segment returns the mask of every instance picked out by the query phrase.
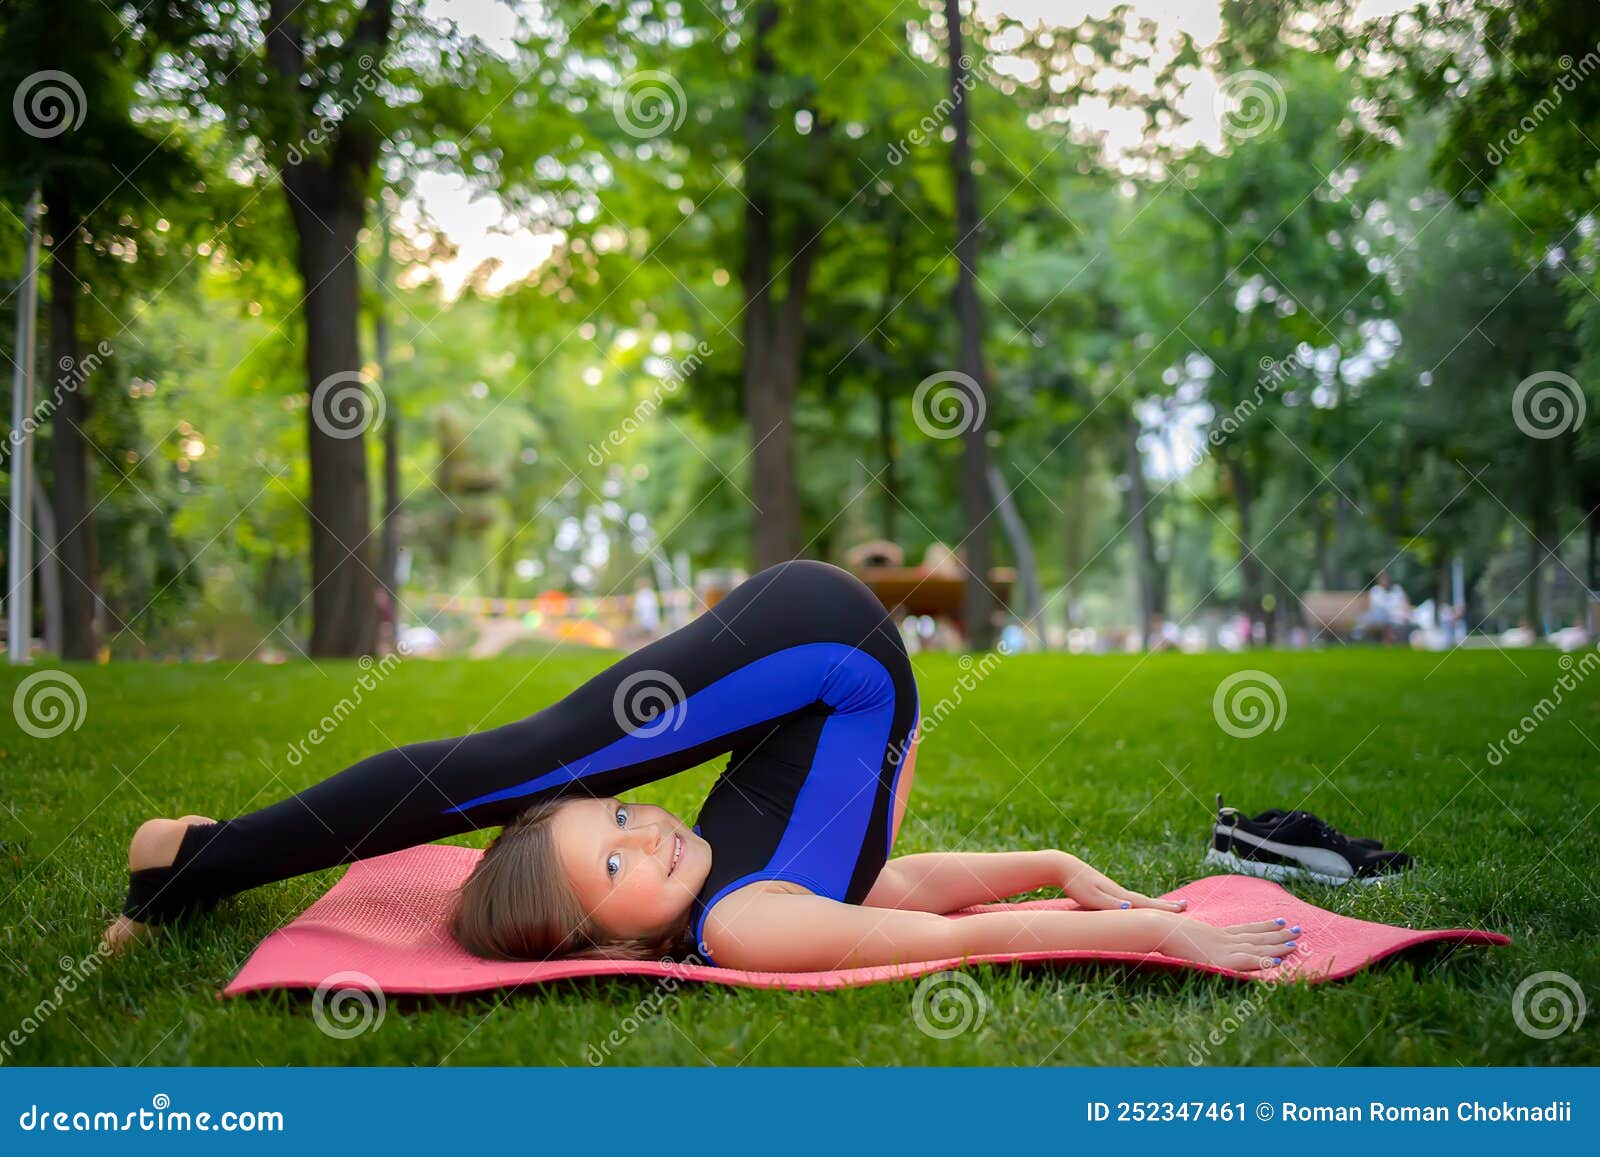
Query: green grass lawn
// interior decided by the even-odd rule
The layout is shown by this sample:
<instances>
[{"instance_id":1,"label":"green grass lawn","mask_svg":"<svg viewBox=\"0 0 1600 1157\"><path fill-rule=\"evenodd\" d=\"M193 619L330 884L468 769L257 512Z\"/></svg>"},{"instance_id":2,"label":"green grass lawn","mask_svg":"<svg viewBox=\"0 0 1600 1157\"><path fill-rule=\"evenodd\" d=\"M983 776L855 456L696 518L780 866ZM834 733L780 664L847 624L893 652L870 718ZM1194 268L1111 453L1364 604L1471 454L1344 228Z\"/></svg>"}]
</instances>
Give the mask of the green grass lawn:
<instances>
[{"instance_id":1,"label":"green grass lawn","mask_svg":"<svg viewBox=\"0 0 1600 1157\"><path fill-rule=\"evenodd\" d=\"M897 852L1055 847L1072 850L1131 887L1157 894L1210 871L1201 862L1216 790L1244 809L1305 806L1353 833L1375 835L1418 856L1417 870L1381 889L1295 888L1307 900L1346 914L1414 926L1477 926L1508 932L1516 943L1390 962L1337 984L1265 988L1194 974L1142 974L1114 968L974 968L985 1002L982 1024L949 1040L928 1037L912 1021L913 982L803 995L686 986L666 995L650 983L580 982L444 999L392 998L377 1029L343 1040L318 1031L308 993L270 993L221 1002L214 997L260 941L332 884L342 868L237 896L122 960L103 962L36 1025L35 1012L123 900L127 839L148 815L238 814L300 788L384 747L498 725L538 710L614 659L609 653L564 651L546 658L404 663L298 768L287 753L356 682L355 664L71 666L88 703L81 728L41 740L5 720L0 740L5 916L0 952L0 1060L10 1064L575 1064L642 1005L648 1010L607 1063L692 1065L777 1064L1529 1064L1600 1062L1596 1008L1581 1028L1544 1041L1520 1032L1512 1017L1513 991L1530 973L1560 971L1600 998L1600 820L1600 673L1576 690L1498 767L1485 754L1564 674L1554 652L1425 654L1348 649L1318 654L1122 657L1013 656L968 691L954 656L918 656L916 666L925 714L952 701L919 748L916 789ZM1287 695L1282 726L1250 739L1227 735L1213 718L1212 694L1222 679L1244 666L1270 671ZM710 764L640 794L691 819L716 770ZM9 705L25 672L3 671L0 692Z\"/></svg>"}]
</instances>

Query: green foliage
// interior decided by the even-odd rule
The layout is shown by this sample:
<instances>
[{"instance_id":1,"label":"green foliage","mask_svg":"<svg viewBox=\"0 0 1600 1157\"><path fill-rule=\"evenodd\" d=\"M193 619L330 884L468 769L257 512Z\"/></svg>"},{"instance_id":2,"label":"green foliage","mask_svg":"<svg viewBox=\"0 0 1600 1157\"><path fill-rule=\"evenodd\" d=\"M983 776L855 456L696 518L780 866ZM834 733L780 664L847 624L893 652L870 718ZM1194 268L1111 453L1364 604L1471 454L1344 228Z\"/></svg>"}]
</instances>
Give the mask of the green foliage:
<instances>
[{"instance_id":1,"label":"green foliage","mask_svg":"<svg viewBox=\"0 0 1600 1157\"><path fill-rule=\"evenodd\" d=\"M0 125L0 234L15 241L19 208L42 166L60 164L109 197L88 224L84 340L116 339L90 425L105 589L118 631L114 654L161 653L206 635L207 615L239 616L289 651L305 631L309 580L301 298L290 213L274 182L290 151L320 159L338 127L372 135L378 179L399 201L392 290L373 284L381 238L362 236L366 343L380 303L391 319L385 417L400 429L401 539L413 559L405 618L426 621L420 595L445 590L517 595L571 582L570 525L606 525L611 553L587 589L622 589L680 551L696 566L748 564L753 462L745 415L747 230L752 196L771 204L775 307L787 301L794 258L811 242L798 392L799 502L808 552L833 559L857 540L890 533L915 561L932 541L960 542L959 440L929 437L912 406L918 384L955 364L948 74L943 5L886 0L780 12L755 59L757 4L557 1L526 12L504 54L416 4L396 4L389 50L363 65L359 31L378 7L347 0L297 11L306 48L298 85L285 88L266 64L261 5L231 0L110 8L76 0L83 36L53 37L49 4L10 5L0 19L12 86L41 62L70 70L87 93L83 128L46 142ZM1141 481L1160 584L1178 617L1249 602L1246 547L1288 624L1302 590L1363 584L1386 560L1416 601L1435 593L1452 558L1465 560L1475 618L1496 629L1536 610L1506 593L1527 575L1530 536L1552 553L1557 598L1531 617L1556 627L1577 612L1585 514L1600 505L1600 446L1593 422L1549 441L1527 439L1509 419L1516 384L1538 370L1572 374L1600 414L1600 297L1592 222L1595 85L1561 86L1588 58L1582 4L1447 0L1361 26L1343 3L1242 0L1224 5L1224 39L1197 45L1120 8L1072 27L969 16L968 46L992 451L1039 557L1051 618L1123 624L1139 559L1127 530ZM451 243L418 215L416 181L430 171L459 176L550 247L549 259L505 293L489 293L492 262L449 297L433 277ZM1253 79L1271 103L1264 121L1192 144L1182 134L1206 75ZM1493 165L1475 163L1554 87L1563 96ZM1134 118L1109 147L1081 122L1091 97ZM208 449L183 467L181 421ZM160 140L137 182L116 177ZM1132 420L1143 460L1130 467L1124 438ZM370 436L371 477L380 477L382 438Z\"/></svg>"}]
</instances>

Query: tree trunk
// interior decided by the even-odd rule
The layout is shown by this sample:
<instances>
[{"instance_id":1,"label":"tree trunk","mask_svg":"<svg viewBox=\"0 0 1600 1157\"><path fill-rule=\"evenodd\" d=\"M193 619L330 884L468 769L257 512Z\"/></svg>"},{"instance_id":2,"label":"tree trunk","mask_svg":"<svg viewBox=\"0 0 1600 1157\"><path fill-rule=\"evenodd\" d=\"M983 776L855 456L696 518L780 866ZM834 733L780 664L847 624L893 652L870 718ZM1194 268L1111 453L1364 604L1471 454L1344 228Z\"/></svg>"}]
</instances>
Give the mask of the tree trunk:
<instances>
[{"instance_id":1,"label":"tree trunk","mask_svg":"<svg viewBox=\"0 0 1600 1157\"><path fill-rule=\"evenodd\" d=\"M882 499L881 537L890 542L895 542L897 493L897 484L895 474L897 450L895 435L896 416L889 379L879 374L875 382L878 409L877 420L879 440L879 453L885 466L879 480Z\"/></svg>"},{"instance_id":2,"label":"tree trunk","mask_svg":"<svg viewBox=\"0 0 1600 1157\"><path fill-rule=\"evenodd\" d=\"M1527 534L1527 555L1528 573L1524 583L1524 619L1536 637L1543 637L1543 550L1540 533L1536 529Z\"/></svg>"},{"instance_id":3,"label":"tree trunk","mask_svg":"<svg viewBox=\"0 0 1600 1157\"><path fill-rule=\"evenodd\" d=\"M1334 513L1333 534L1330 555L1329 572L1327 576L1327 590L1343 590L1347 581L1345 566L1345 555L1349 531L1349 505L1340 491L1334 491Z\"/></svg>"},{"instance_id":4,"label":"tree trunk","mask_svg":"<svg viewBox=\"0 0 1600 1157\"><path fill-rule=\"evenodd\" d=\"M1147 512L1149 498L1138 441L1142 427L1137 417L1130 411L1125 412L1123 421L1125 470L1129 479L1128 502L1129 525L1132 537L1137 593L1138 627L1142 646L1149 649L1157 607L1158 564Z\"/></svg>"},{"instance_id":5,"label":"tree trunk","mask_svg":"<svg viewBox=\"0 0 1600 1157\"><path fill-rule=\"evenodd\" d=\"M1590 598L1600 597L1600 505L1588 511L1586 518L1586 555L1585 580Z\"/></svg>"},{"instance_id":6,"label":"tree trunk","mask_svg":"<svg viewBox=\"0 0 1600 1157\"><path fill-rule=\"evenodd\" d=\"M1225 460L1239 521L1240 557L1243 608L1253 626L1261 618L1263 606L1262 567L1253 549L1252 524L1253 493L1248 470L1241 458L1230 455Z\"/></svg>"},{"instance_id":7,"label":"tree trunk","mask_svg":"<svg viewBox=\"0 0 1600 1157\"><path fill-rule=\"evenodd\" d=\"M329 415L348 415L349 410L336 411L335 399L361 389L358 329L359 292L356 247L363 216L363 199L358 188L355 197L341 196L330 174L324 172L294 176L286 169L284 178L299 238L299 266L305 289L306 365L308 388L314 398L306 413L310 457L312 570L312 656L349 657L372 653L376 640L375 576L369 565L370 503L364 429L351 433Z\"/></svg>"},{"instance_id":8,"label":"tree trunk","mask_svg":"<svg viewBox=\"0 0 1600 1157\"><path fill-rule=\"evenodd\" d=\"M1088 511L1086 488L1082 474L1073 471L1066 479L1064 499L1065 515L1063 530L1063 560L1065 568L1063 595L1066 611L1065 619L1069 629L1080 625L1081 616L1076 597L1079 583L1085 566Z\"/></svg>"},{"instance_id":9,"label":"tree trunk","mask_svg":"<svg viewBox=\"0 0 1600 1157\"><path fill-rule=\"evenodd\" d=\"M883 470L880 476L880 490L882 497L882 516L881 537L894 543L898 498L896 471L897 446L895 436L897 415L893 390L895 362L885 353L874 369L873 380L877 404L877 420L880 456L883 462ZM904 263L901 258L904 235L904 219L897 216L891 229L885 284L875 332L881 334L896 306L900 272Z\"/></svg>"},{"instance_id":10,"label":"tree trunk","mask_svg":"<svg viewBox=\"0 0 1600 1157\"><path fill-rule=\"evenodd\" d=\"M78 278L77 273L77 235L70 192L64 179L48 180L44 188L51 245L48 379L54 384L44 404L53 405L52 422L53 506L59 535L55 555L64 579L61 583L61 655L65 660L97 660L99 644L95 623L97 569L87 436L84 427L90 408L79 362L77 323Z\"/></svg>"},{"instance_id":11,"label":"tree trunk","mask_svg":"<svg viewBox=\"0 0 1600 1157\"><path fill-rule=\"evenodd\" d=\"M378 149L373 125L352 111L342 119L327 152L288 160L280 174L298 240L297 262L304 286L307 385L311 398L307 419L311 494L312 628L310 652L314 656L349 657L373 653L377 635L376 576L369 563L371 524L365 433L376 413L360 377L358 240L365 218L367 186ZM283 100L303 101L305 60L302 28L294 0L271 0L266 49ZM387 49L392 20L392 0L367 0L346 45L351 65L362 52L379 62ZM308 120L313 110L300 109Z\"/></svg>"},{"instance_id":12,"label":"tree trunk","mask_svg":"<svg viewBox=\"0 0 1600 1157\"><path fill-rule=\"evenodd\" d=\"M1035 639L1042 644L1042 625L1039 621L1043 601L1036 557L1025 525L1004 476L998 467L989 464L988 475L991 493L1016 561L1020 591L1012 591L1013 611L1022 622L1031 645Z\"/></svg>"},{"instance_id":13,"label":"tree trunk","mask_svg":"<svg viewBox=\"0 0 1600 1157\"><path fill-rule=\"evenodd\" d=\"M1586 549L1586 591L1585 620L1591 636L1600 635L1600 504L1590 505L1586 519L1587 540Z\"/></svg>"},{"instance_id":14,"label":"tree trunk","mask_svg":"<svg viewBox=\"0 0 1600 1157\"><path fill-rule=\"evenodd\" d=\"M796 448L793 421L804 335L804 312L816 239L797 227L797 252L789 267L788 295L780 308L772 296L776 243L775 204L759 152L771 130L772 112L768 103L776 70L769 42L780 15L777 5L768 0L756 14L754 34L754 83L746 108L745 250L741 273L745 296L743 385L746 415L752 439L753 563L757 571L797 556L802 548Z\"/></svg>"},{"instance_id":15,"label":"tree trunk","mask_svg":"<svg viewBox=\"0 0 1600 1157\"><path fill-rule=\"evenodd\" d=\"M40 600L43 613L43 635L46 653L62 654L62 604L60 575L61 569L56 556L57 542L57 529L54 515L47 492L42 488L36 470L31 479L36 530L36 545L43 561L37 568L40 585Z\"/></svg>"},{"instance_id":16,"label":"tree trunk","mask_svg":"<svg viewBox=\"0 0 1600 1157\"><path fill-rule=\"evenodd\" d=\"M962 384L976 395L969 400L971 418L963 432L962 489L965 526L963 561L967 571L963 607L963 625L968 649L990 650L994 639L994 599L987 582L991 555L989 531L987 417L988 389L982 351L982 324L976 282L979 248L978 229L980 222L969 138L968 61L964 53L959 0L944 0L949 40L949 67L953 138L951 156L955 192L958 271L954 296L960 348L960 369L969 381Z\"/></svg>"},{"instance_id":17,"label":"tree trunk","mask_svg":"<svg viewBox=\"0 0 1600 1157\"><path fill-rule=\"evenodd\" d=\"M1319 501L1316 506L1314 521L1314 548L1313 571L1319 584L1324 591L1335 590L1331 583L1331 562L1330 539L1332 527L1332 519L1327 503ZM1328 495L1332 503L1337 501L1337 495Z\"/></svg>"},{"instance_id":18,"label":"tree trunk","mask_svg":"<svg viewBox=\"0 0 1600 1157\"><path fill-rule=\"evenodd\" d=\"M399 552L399 513L401 501L399 475L401 412L389 380L390 353L388 299L392 291L391 274L392 215L386 190L381 208L380 251L376 276L377 286L374 326L374 341L380 388L384 390L387 403L383 432L383 512L380 554L379 581L388 598L396 637L399 630L398 562ZM396 638L382 640L383 648L393 647Z\"/></svg>"}]
</instances>

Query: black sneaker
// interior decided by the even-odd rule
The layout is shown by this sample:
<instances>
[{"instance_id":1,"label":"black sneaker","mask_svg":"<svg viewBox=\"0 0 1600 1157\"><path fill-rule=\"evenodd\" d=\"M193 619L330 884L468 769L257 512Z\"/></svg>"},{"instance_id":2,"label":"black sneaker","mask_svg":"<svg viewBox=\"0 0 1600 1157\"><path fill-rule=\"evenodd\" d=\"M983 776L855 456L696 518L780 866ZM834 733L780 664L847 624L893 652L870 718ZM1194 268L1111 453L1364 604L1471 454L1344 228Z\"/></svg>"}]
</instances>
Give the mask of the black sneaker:
<instances>
[{"instance_id":1,"label":"black sneaker","mask_svg":"<svg viewBox=\"0 0 1600 1157\"><path fill-rule=\"evenodd\" d=\"M1356 846L1350 838L1311 813L1300 811L1282 813L1275 819L1264 823L1222 803L1219 792L1217 816L1206 860L1235 872L1278 881L1300 879L1332 885L1376 883L1396 875L1410 865L1411 857L1403 852Z\"/></svg>"},{"instance_id":2,"label":"black sneaker","mask_svg":"<svg viewBox=\"0 0 1600 1157\"><path fill-rule=\"evenodd\" d=\"M1287 817L1310 814L1302 812L1292 812L1279 808L1269 808L1254 817L1254 823L1264 825L1276 825ZM1348 836L1351 846L1371 850L1379 850L1384 848L1383 841L1373 838Z\"/></svg>"}]
</instances>

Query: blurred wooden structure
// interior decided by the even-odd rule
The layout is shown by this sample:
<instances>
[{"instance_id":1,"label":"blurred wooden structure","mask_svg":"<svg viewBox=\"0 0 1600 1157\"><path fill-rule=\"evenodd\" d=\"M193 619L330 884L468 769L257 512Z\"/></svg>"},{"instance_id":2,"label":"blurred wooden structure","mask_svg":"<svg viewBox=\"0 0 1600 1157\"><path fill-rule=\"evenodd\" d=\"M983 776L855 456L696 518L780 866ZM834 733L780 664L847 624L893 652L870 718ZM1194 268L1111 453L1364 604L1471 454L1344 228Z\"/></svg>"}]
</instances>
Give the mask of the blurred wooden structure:
<instances>
[{"instance_id":1,"label":"blurred wooden structure","mask_svg":"<svg viewBox=\"0 0 1600 1157\"><path fill-rule=\"evenodd\" d=\"M855 570L856 575L870 588L888 610L898 618L901 614L926 615L951 620L965 639L964 606L964 576L947 571L934 572L923 567L889 566L865 566ZM999 610L1009 609L1012 589L1016 581L1016 569L1011 567L994 567L989 570L988 585L997 598Z\"/></svg>"},{"instance_id":2,"label":"blurred wooden structure","mask_svg":"<svg viewBox=\"0 0 1600 1157\"><path fill-rule=\"evenodd\" d=\"M1370 607L1367 591L1318 591L1303 593L1301 602L1313 640L1325 635L1348 640Z\"/></svg>"}]
</instances>

